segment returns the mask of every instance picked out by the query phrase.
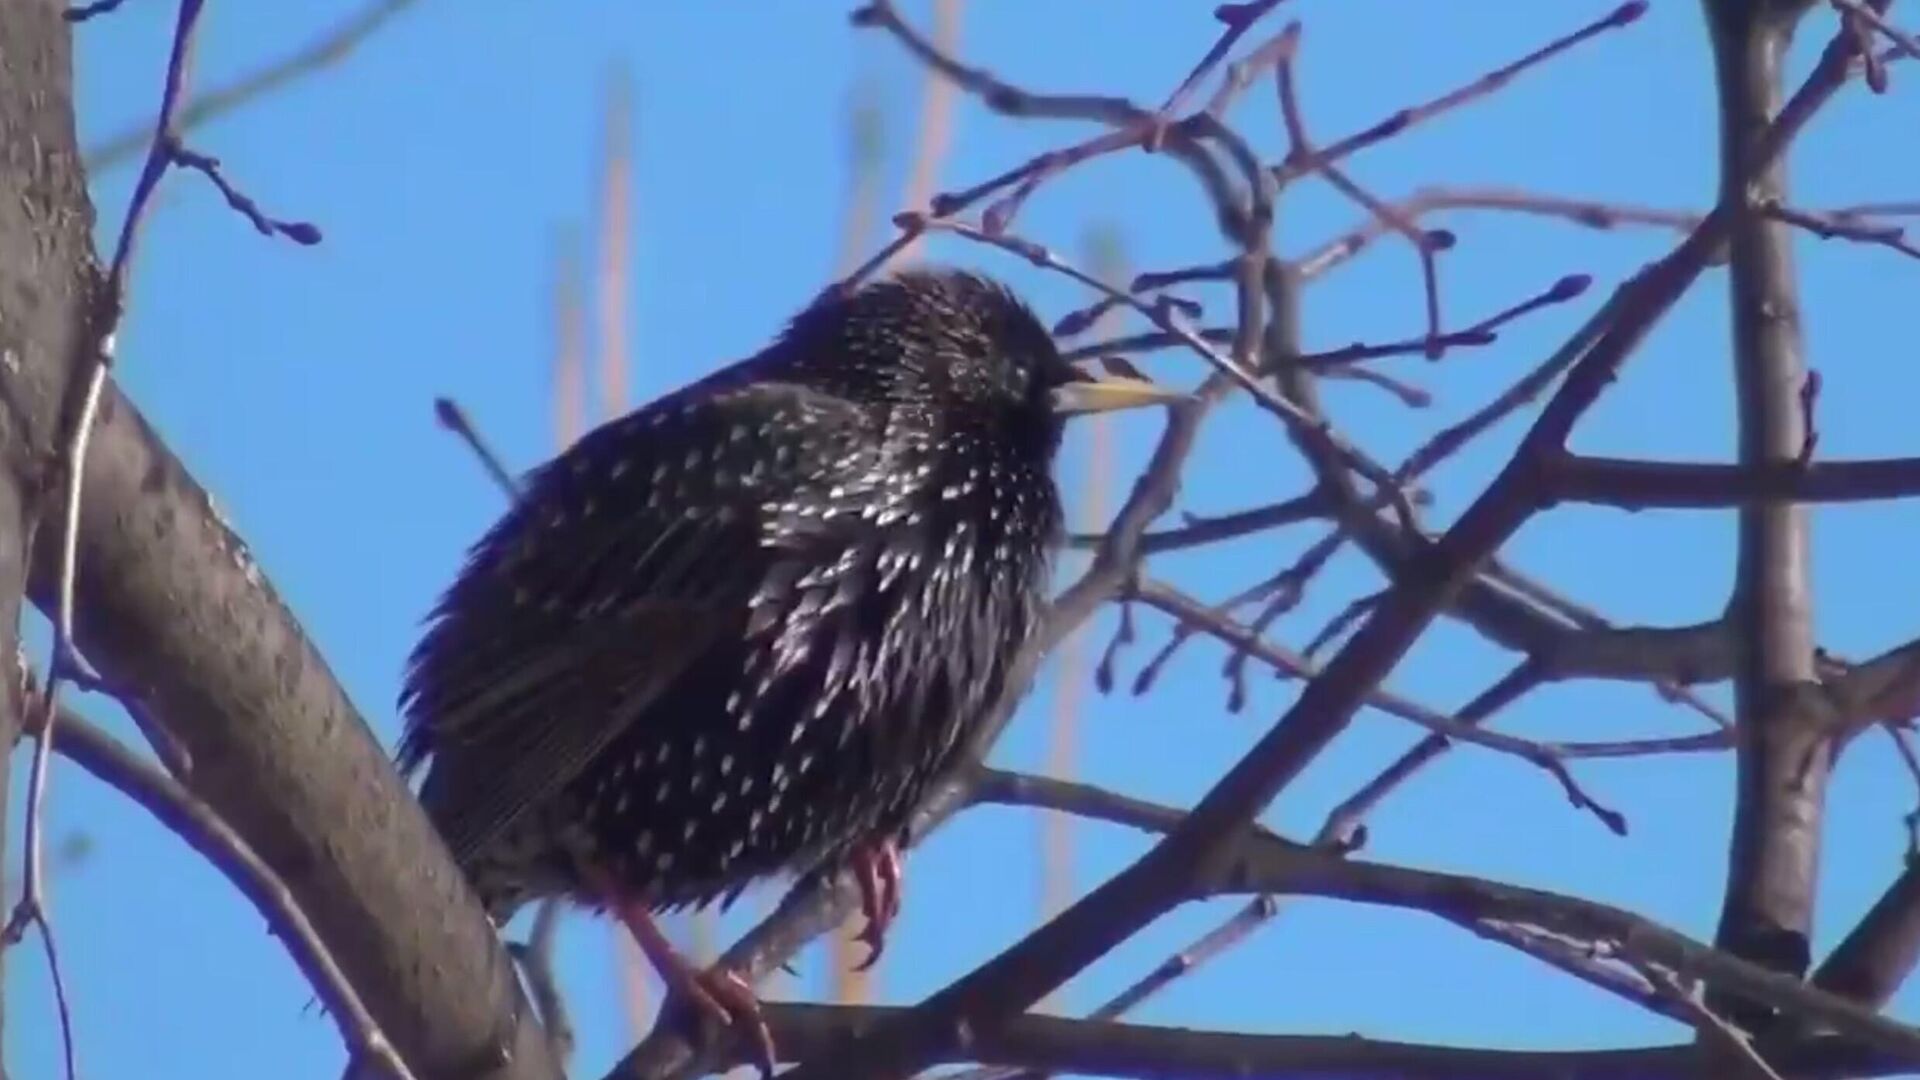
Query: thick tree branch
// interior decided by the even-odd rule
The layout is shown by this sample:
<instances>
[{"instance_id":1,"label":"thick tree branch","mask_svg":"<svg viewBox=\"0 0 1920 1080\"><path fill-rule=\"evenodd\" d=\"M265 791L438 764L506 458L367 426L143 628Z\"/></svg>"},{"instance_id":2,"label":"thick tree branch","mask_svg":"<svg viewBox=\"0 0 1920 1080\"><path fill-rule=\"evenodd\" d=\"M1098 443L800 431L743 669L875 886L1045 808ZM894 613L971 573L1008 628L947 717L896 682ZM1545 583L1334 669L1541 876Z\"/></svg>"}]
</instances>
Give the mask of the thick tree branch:
<instances>
[{"instance_id":1,"label":"thick tree branch","mask_svg":"<svg viewBox=\"0 0 1920 1080\"><path fill-rule=\"evenodd\" d=\"M330 951L409 1064L423 1076L557 1077L558 1071L490 925L371 733L240 540L215 513L209 497L114 387L105 387L85 472L83 525L79 537L77 642L147 729L165 732L169 761L186 766L182 782L226 819L297 897ZM80 329L100 281L87 234L92 215L73 138L67 34L56 3L0 4L1 107L36 110L3 130L23 148L8 155L3 184L18 185L26 194L2 199L0 247L38 253L36 260L0 259L0 274L21 274L25 284L0 296L39 295L36 310L0 323L8 347L1 451L15 478L35 475L54 457ZM56 608L59 530L49 521L37 537L30 588L43 611Z\"/></svg>"},{"instance_id":2,"label":"thick tree branch","mask_svg":"<svg viewBox=\"0 0 1920 1080\"><path fill-rule=\"evenodd\" d=\"M1612 1050L1510 1051L1384 1041L1352 1035L1254 1035L1028 1015L941 1051L939 1063L977 1062L1030 1068L1041 1074L1062 1073L1151 1080L1431 1080L1695 1080L1698 1062L1690 1046L1665 1046ZM780 1045L803 1057L824 1053L899 1019L897 1007L767 1004L765 1013ZM1767 1060L1792 1080L1844 1080L1905 1074L1903 1058L1830 1037L1814 1037L1762 1047Z\"/></svg>"},{"instance_id":3,"label":"thick tree branch","mask_svg":"<svg viewBox=\"0 0 1920 1080\"><path fill-rule=\"evenodd\" d=\"M1348 858L1342 852L1301 845L1256 826L1239 831L1216 870L1199 880L1183 898L1249 892L1265 895L1312 895L1425 912L1502 943L1538 955L1527 939L1542 934L1579 945L1592 959L1650 966L1679 981L1705 981L1737 998L1771 1003L1911 1061L1920 1061L1920 1030L1877 1016L1848 1002L1704 945L1631 912L1575 897L1460 875L1432 872ZM1186 816L1182 812L1085 785L990 771L982 777L982 798L1053 807L1154 832L1177 830Z\"/></svg>"},{"instance_id":4,"label":"thick tree branch","mask_svg":"<svg viewBox=\"0 0 1920 1080\"><path fill-rule=\"evenodd\" d=\"M24 668L19 652L19 619L40 512L54 477L52 444L62 415L64 383L42 396L28 394L15 373L36 370L62 371L80 349L87 307L95 292L90 231L94 217L77 164L72 107L70 33L59 2L38 0L0 4L0 183L0 746L12 751L27 725ZM0 808L6 805L7 778L0 775ZM64 1001L60 1003L62 1024L68 1020Z\"/></svg>"},{"instance_id":5,"label":"thick tree branch","mask_svg":"<svg viewBox=\"0 0 1920 1080\"><path fill-rule=\"evenodd\" d=\"M109 386L88 463L77 635L81 647L134 708L170 735L188 765L182 781L227 820L286 883L403 1057L421 1074L551 1077L559 1073L490 924L377 742L240 539L221 521L209 498L118 391ZM34 598L49 606L54 566L44 557L35 566Z\"/></svg>"},{"instance_id":6,"label":"thick tree branch","mask_svg":"<svg viewBox=\"0 0 1920 1080\"><path fill-rule=\"evenodd\" d=\"M1424 912L1480 933L1504 927L1527 927L1580 943L1597 958L1654 969L1679 983L1700 980L1738 996L1772 1003L1831 1026L1850 1041L1821 1040L1823 1059L1802 1057L1810 1042L1780 1041L1760 1048L1767 1061L1791 1075L1836 1075L1824 1069L1854 1069L1853 1075L1910 1068L1920 1059L1920 1031L1716 950L1630 912L1574 897L1469 877L1349 859L1297 845L1274 836L1242 832L1216 875L1195 883L1194 896L1248 892L1321 896ZM1237 1035L1133 1044L1132 1064L1055 1057L1070 1043L1082 1055L1100 1032L1152 1031L1081 1021L1047 1021L1060 1044L1051 1049L1012 1035L1043 1018L1022 1017L1001 1028L956 1027L928 1049L929 1061L970 1060L1121 1075L1211 1075L1236 1057L1217 1058L1212 1066L1180 1055L1201 1050L1217 1054ZM872 1037L860 1019L872 1015L816 1006L771 1006L781 1045L789 1056L833 1055L842 1038ZM1603 1070L1572 1075L1640 1077L1648 1072L1620 1070L1658 1068L1656 1075L1698 1075L1691 1048L1661 1048L1659 1064L1629 1051L1602 1052L1589 1063ZM1554 1069L1590 1061L1579 1053L1478 1061L1482 1066L1528 1063L1526 1072L1461 1073L1457 1075L1567 1075ZM1443 1060L1422 1054L1393 1064L1381 1061L1374 1075L1426 1075ZM1273 1059L1271 1075L1320 1075L1308 1060ZM1283 1040L1264 1046L1275 1051L1321 1044ZM911 1012L888 1012L889 1023L910 1023ZM814 1023L828 1024L829 1030L801 1030ZM1844 1045L1850 1048L1836 1059L1824 1059Z\"/></svg>"},{"instance_id":7,"label":"thick tree branch","mask_svg":"<svg viewBox=\"0 0 1920 1080\"><path fill-rule=\"evenodd\" d=\"M1730 952L1797 976L1806 970L1827 782L1833 758L1831 738L1808 690L1816 684L1806 513L1792 501L1766 500L1742 506L1734 590L1729 613L1738 636L1735 694L1739 741L1737 791L1727 891L1717 941ZM1754 471L1805 462L1813 443L1801 397L1808 377L1800 338L1799 302L1788 229L1762 212L1761 203L1787 200L1785 159L1759 160L1760 146L1782 104L1782 63L1803 6L1730 0L1705 0L1716 65L1721 134L1721 205L1729 213L1729 287L1741 465ZM1746 1030L1762 1030L1766 1017L1721 1001L1709 1005Z\"/></svg>"}]
</instances>

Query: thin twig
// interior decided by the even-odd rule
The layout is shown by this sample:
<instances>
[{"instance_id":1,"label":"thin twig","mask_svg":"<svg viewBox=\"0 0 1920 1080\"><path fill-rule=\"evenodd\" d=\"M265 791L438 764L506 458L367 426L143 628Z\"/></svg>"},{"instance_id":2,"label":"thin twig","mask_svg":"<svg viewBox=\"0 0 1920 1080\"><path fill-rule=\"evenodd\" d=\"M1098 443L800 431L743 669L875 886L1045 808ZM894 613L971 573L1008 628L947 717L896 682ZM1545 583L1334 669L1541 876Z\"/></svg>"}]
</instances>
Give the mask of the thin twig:
<instances>
[{"instance_id":1,"label":"thin twig","mask_svg":"<svg viewBox=\"0 0 1920 1080\"><path fill-rule=\"evenodd\" d=\"M1014 254L1042 268L1058 272L1100 292L1145 316L1202 358L1290 428L1333 449L1355 471L1390 494L1410 517L1411 510L1401 486L1386 470L1335 432L1328 422L1307 412L1275 392L1238 358L1225 355L1208 342L1167 305L1147 303L1060 258L1044 246L957 220L923 218L918 215L903 215L902 228L944 231Z\"/></svg>"},{"instance_id":2,"label":"thin twig","mask_svg":"<svg viewBox=\"0 0 1920 1080\"><path fill-rule=\"evenodd\" d=\"M1760 203L1759 210L1768 216L1826 239L1839 239L1888 248L1912 258L1920 258L1920 248L1905 239L1905 229L1892 224L1873 223L1789 207L1774 199Z\"/></svg>"},{"instance_id":3,"label":"thin twig","mask_svg":"<svg viewBox=\"0 0 1920 1080\"><path fill-rule=\"evenodd\" d=\"M1664 966L1628 958L1627 962L1686 1012L1696 1029L1713 1035L1724 1046L1731 1050L1752 1080L1783 1080L1782 1076L1759 1053L1753 1045L1752 1038L1706 1004L1697 981L1687 984Z\"/></svg>"},{"instance_id":4,"label":"thin twig","mask_svg":"<svg viewBox=\"0 0 1920 1080\"><path fill-rule=\"evenodd\" d=\"M1833 7L1848 17L1858 19L1892 43L1895 49L1911 58L1920 59L1920 40L1915 37L1892 26L1880 14L1858 0L1829 0Z\"/></svg>"},{"instance_id":5,"label":"thin twig","mask_svg":"<svg viewBox=\"0 0 1920 1080\"><path fill-rule=\"evenodd\" d=\"M265 213L253 199L238 190L222 173L218 159L189 149L179 143L178 138L170 134L169 152L175 165L199 171L213 184L231 208L248 219L261 234L269 236L280 235L308 247L321 242L322 235L318 227L308 222L273 218Z\"/></svg>"},{"instance_id":6,"label":"thin twig","mask_svg":"<svg viewBox=\"0 0 1920 1080\"><path fill-rule=\"evenodd\" d=\"M1582 199L1496 187L1463 187L1435 185L1424 187L1390 205L1404 219L1415 220L1434 213L1459 210L1504 212L1554 219L1606 232L1627 224L1684 231L1697 226L1700 214ZM1374 217L1300 256L1295 262L1304 279L1318 279L1357 255L1379 237L1391 231L1384 220Z\"/></svg>"},{"instance_id":7,"label":"thin twig","mask_svg":"<svg viewBox=\"0 0 1920 1080\"><path fill-rule=\"evenodd\" d=\"M1489 97L1524 72L1605 31L1629 25L1645 13L1648 5L1642 0L1630 0L1603 17L1433 100L1397 111L1356 134L1342 138L1322 149L1313 159L1290 159L1272 168L1276 178L1283 185L1312 172L1322 163L1334 163L1360 150L1399 135L1415 125L1466 104Z\"/></svg>"},{"instance_id":8,"label":"thin twig","mask_svg":"<svg viewBox=\"0 0 1920 1080\"><path fill-rule=\"evenodd\" d=\"M79 23L117 10L127 0L92 0L92 2L82 4L68 9L63 15L69 23Z\"/></svg>"},{"instance_id":9,"label":"thin twig","mask_svg":"<svg viewBox=\"0 0 1920 1080\"><path fill-rule=\"evenodd\" d=\"M554 959L563 900L550 896L539 903L527 942L509 946L509 951L519 963L529 994L552 1045L555 1057L563 1066L570 1058L576 1043L575 1033L554 970Z\"/></svg>"},{"instance_id":10,"label":"thin twig","mask_svg":"<svg viewBox=\"0 0 1920 1080\"><path fill-rule=\"evenodd\" d=\"M1337 166L1318 155L1307 131L1293 76L1293 66L1289 57L1282 57L1276 68L1275 80L1282 116L1289 140L1288 161L1303 160L1311 163L1311 169L1344 195L1366 209L1372 217L1403 237L1413 246L1419 258L1423 282L1427 331L1424 352L1429 359L1437 359L1444 351L1436 255L1453 245L1452 233L1422 230L1391 205L1368 192Z\"/></svg>"},{"instance_id":11,"label":"thin twig","mask_svg":"<svg viewBox=\"0 0 1920 1080\"><path fill-rule=\"evenodd\" d=\"M1088 1014L1085 1021L1093 1023L1117 1020L1168 987L1241 944L1266 922L1278 908L1277 898L1262 895L1253 899L1227 919L1157 965L1143 977ZM1039 1069L989 1065L949 1075L948 1080L1045 1080L1052 1073Z\"/></svg>"},{"instance_id":12,"label":"thin twig","mask_svg":"<svg viewBox=\"0 0 1920 1080\"><path fill-rule=\"evenodd\" d=\"M1376 688L1364 694L1366 704L1413 723L1434 734L1514 756L1537 766L1558 782L1571 804L1591 813L1611 831L1622 836L1628 831L1625 816L1594 799L1575 779L1565 765L1565 758L1578 755L1578 744L1542 744L1482 728L1445 715L1392 692ZM1239 624L1212 614L1205 606L1162 583L1143 579L1133 594L1148 604L1191 623L1248 655L1291 677L1311 680L1320 677L1323 669ZM1719 748L1665 739L1647 747L1631 747L1627 754L1688 751ZM1622 744L1608 743L1608 752L1590 756L1616 756Z\"/></svg>"},{"instance_id":13,"label":"thin twig","mask_svg":"<svg viewBox=\"0 0 1920 1080\"><path fill-rule=\"evenodd\" d=\"M434 406L436 418L441 426L461 439L473 453L483 468L510 500L517 499L520 492L519 483L478 430L465 410L454 399L442 396L435 399Z\"/></svg>"},{"instance_id":14,"label":"thin twig","mask_svg":"<svg viewBox=\"0 0 1920 1080\"><path fill-rule=\"evenodd\" d=\"M192 98L176 111L175 131L184 132L254 102L291 83L339 64L416 0L376 0L286 56ZM96 176L138 153L147 143L149 131L141 127L117 133L84 150L83 159L89 173ZM101 0L114 7L124 0Z\"/></svg>"}]
</instances>

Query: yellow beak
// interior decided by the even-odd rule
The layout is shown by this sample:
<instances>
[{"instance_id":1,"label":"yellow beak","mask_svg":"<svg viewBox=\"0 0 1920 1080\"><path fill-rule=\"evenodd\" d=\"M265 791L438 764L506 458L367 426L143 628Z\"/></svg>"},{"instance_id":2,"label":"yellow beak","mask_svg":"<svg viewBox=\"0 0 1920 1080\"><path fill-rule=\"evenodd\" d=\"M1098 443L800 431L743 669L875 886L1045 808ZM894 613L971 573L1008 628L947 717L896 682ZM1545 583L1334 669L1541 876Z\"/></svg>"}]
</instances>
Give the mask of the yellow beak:
<instances>
[{"instance_id":1,"label":"yellow beak","mask_svg":"<svg viewBox=\"0 0 1920 1080\"><path fill-rule=\"evenodd\" d=\"M1064 415L1107 412L1156 405L1171 405L1189 400L1192 396L1182 391L1172 390L1143 379L1115 376L1105 376L1072 381L1054 388L1051 393L1051 406L1056 413Z\"/></svg>"}]
</instances>

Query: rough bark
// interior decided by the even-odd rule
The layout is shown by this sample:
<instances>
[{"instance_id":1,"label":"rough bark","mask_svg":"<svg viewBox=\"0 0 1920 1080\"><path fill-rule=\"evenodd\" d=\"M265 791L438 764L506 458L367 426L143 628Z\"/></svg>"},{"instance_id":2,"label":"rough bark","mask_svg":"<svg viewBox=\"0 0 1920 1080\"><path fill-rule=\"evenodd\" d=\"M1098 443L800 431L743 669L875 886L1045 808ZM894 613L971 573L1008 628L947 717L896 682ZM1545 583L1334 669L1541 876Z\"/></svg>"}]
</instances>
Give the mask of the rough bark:
<instances>
[{"instance_id":1,"label":"rough bark","mask_svg":"<svg viewBox=\"0 0 1920 1080\"><path fill-rule=\"evenodd\" d=\"M23 727L25 698L21 669L16 667L21 596L25 580L24 550L25 514L21 488L14 476L0 472L0 745L14 746ZM9 770L0 770L0 830L8 824L4 809L8 804ZM0 259L4 259L6 226L0 224ZM0 319L4 319L9 311L7 305L0 301ZM7 195L6 185L0 181L0 199ZM0 1080L5 1080L4 1064L0 1062ZM5 36L0 36L0 47L4 47Z\"/></svg>"},{"instance_id":2,"label":"rough bark","mask_svg":"<svg viewBox=\"0 0 1920 1080\"><path fill-rule=\"evenodd\" d=\"M54 422L58 397L22 395L22 376L29 371L62 369L78 328L74 316L89 290L91 217L74 150L69 82L69 37L56 0L10 0L0 6L0 464L0 637L0 746L12 747L20 735L25 701L18 667L19 618L27 573L26 563L37 499L47 473L47 461L28 449L44 442ZM9 770L0 770L0 828L7 826L4 815Z\"/></svg>"}]
</instances>

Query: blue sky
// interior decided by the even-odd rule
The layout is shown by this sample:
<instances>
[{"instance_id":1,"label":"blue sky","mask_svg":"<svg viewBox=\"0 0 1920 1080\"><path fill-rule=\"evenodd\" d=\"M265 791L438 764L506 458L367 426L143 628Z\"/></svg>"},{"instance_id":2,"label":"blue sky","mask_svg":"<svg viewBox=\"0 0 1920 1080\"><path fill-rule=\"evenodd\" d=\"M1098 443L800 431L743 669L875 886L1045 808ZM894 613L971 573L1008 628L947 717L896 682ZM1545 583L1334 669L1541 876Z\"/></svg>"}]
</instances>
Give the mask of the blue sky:
<instances>
[{"instance_id":1,"label":"blue sky","mask_svg":"<svg viewBox=\"0 0 1920 1080\"><path fill-rule=\"evenodd\" d=\"M634 73L634 262L628 318L636 402L756 349L832 272L846 162L843 116L856 80L882 85L895 192L922 77L889 41L849 29L843 3L773 0L749 6L426 1L336 68L193 134L270 213L317 222L327 240L311 250L259 237L195 176L170 177L145 234L118 373L128 391L223 506L383 739L393 738L396 678L421 616L501 500L466 452L432 423L432 398L457 396L514 465L534 465L553 444L547 396L553 244L590 212L601 91L618 63ZM182 844L72 768L58 769L51 811L56 836L84 829L95 855L56 883L55 910L87 1076L336 1076L336 1034L257 915ZM1274 1032L1329 1032L1524 1048L1618 1045L1679 1037L1677 1028L1418 914L1301 901L1247 945L1140 1010L1142 1021ZM1712 197L1711 75L1695 2L1657 0L1641 23L1584 46L1498 96L1355 159L1352 174L1386 196L1434 183L1489 185L1668 208L1702 208ZM1570 809L1551 780L1511 759L1465 750L1403 790L1374 819L1372 856L1590 895L1709 938L1718 911L1732 773L1726 756L1581 766L1578 775L1635 826L1623 840ZM1492 347L1384 365L1435 393L1435 408L1412 412L1364 386L1328 388L1339 421L1391 461L1544 356L1619 280L1671 243L1657 230L1603 232L1483 212L1444 220L1460 237L1441 265L1450 324L1478 320L1575 271L1596 275L1590 295L1516 324ZM1299 0L1285 10L1306 23L1299 73L1309 124L1328 140L1475 76L1607 11L1604 0L1549 4ZM906 910L878 984L883 1000L915 1001L1019 937L1033 922L1039 886L1032 812L977 810L911 859ZM1621 513L1573 508L1537 520L1507 549L1513 560L1625 623L1690 623L1717 613L1730 582L1731 514ZM981 2L968 5L963 53L1022 86L1159 100L1213 40L1207 5ZM1823 454L1911 454L1907 413L1920 379L1887 322L1920 281L1920 267L1887 251L1802 242L1809 352L1822 374ZM1248 708L1228 714L1217 646L1192 645L1147 698L1090 697L1083 719L1082 777L1168 804L1193 802L1291 700L1292 686L1256 678ZM1732 444L1722 274L1712 274L1660 329L1575 438L1582 450L1724 460ZM1018 230L1070 253L1091 226L1118 226L1135 266L1166 269L1224 253L1186 173L1138 153L1102 161L1047 186L1026 208ZM1914 507L1817 510L1814 567L1820 640L1841 655L1866 657L1915 633L1903 540L1920 529ZM1842 760L1831 817L1816 948L1829 948L1897 871L1912 786L1876 735ZM1889 97L1851 90L1823 116L1796 155L1796 201L1810 207L1913 196L1913 70L1896 67ZM83 144L151 116L174 5L144 0L78 31L77 70ZM1305 316L1311 348L1410 336L1422 328L1416 260L1390 242L1310 289ZM1181 508L1211 514L1298 494L1303 475L1281 433L1246 407L1228 407L1202 443ZM1607 738L1698 730L1699 720L1637 687L1580 684L1539 691L1501 718L1504 729L1544 737ZM295 47L355 9L354 3L209 4L194 78L209 87ZM575 915L565 926L562 975L582 1036L578 1074L597 1075L628 1043L607 925ZM1307 834L1330 808L1418 736L1404 723L1371 712L1269 811L1271 825ZM1396 672L1391 685L1438 708L1458 708L1508 663L1458 624L1442 623ZM1080 125L1006 122L963 100L941 187L971 183L1088 131ZM1321 531L1307 527L1157 563L1154 572L1217 599L1287 563ZM1069 986L1064 1006L1088 1009L1238 905L1226 901L1181 908ZM23 1076L53 1076L60 1052L37 950L7 963L8 1063ZM1353 206L1306 184L1283 206L1278 248L1305 252L1359 220ZM1343 556L1278 632L1295 645L1377 580L1359 559ZM1084 301L1072 284L976 248L938 241L930 254L998 271L1053 315ZM1440 521L1476 494L1521 429L1508 423L1435 479ZM1090 825L1077 831L1076 884L1089 887L1144 849L1142 837ZM1044 679L995 758L1008 767L1039 767L1052 685ZM1271 92L1261 83L1232 118L1271 157L1283 149ZM94 177L103 237L119 224L133 169ZM1144 455L1158 421L1137 416L1118 429L1123 469ZM1167 633L1151 614L1123 670L1129 675ZM1177 383L1198 377L1194 360L1170 353L1150 366ZM1832 21L1823 15L1796 52L1800 71ZM1075 441L1060 470L1071 493L1085 467ZM1920 994L1908 991L1896 1011L1920 1019ZM1228 294L1199 290L1217 315Z\"/></svg>"}]
</instances>

